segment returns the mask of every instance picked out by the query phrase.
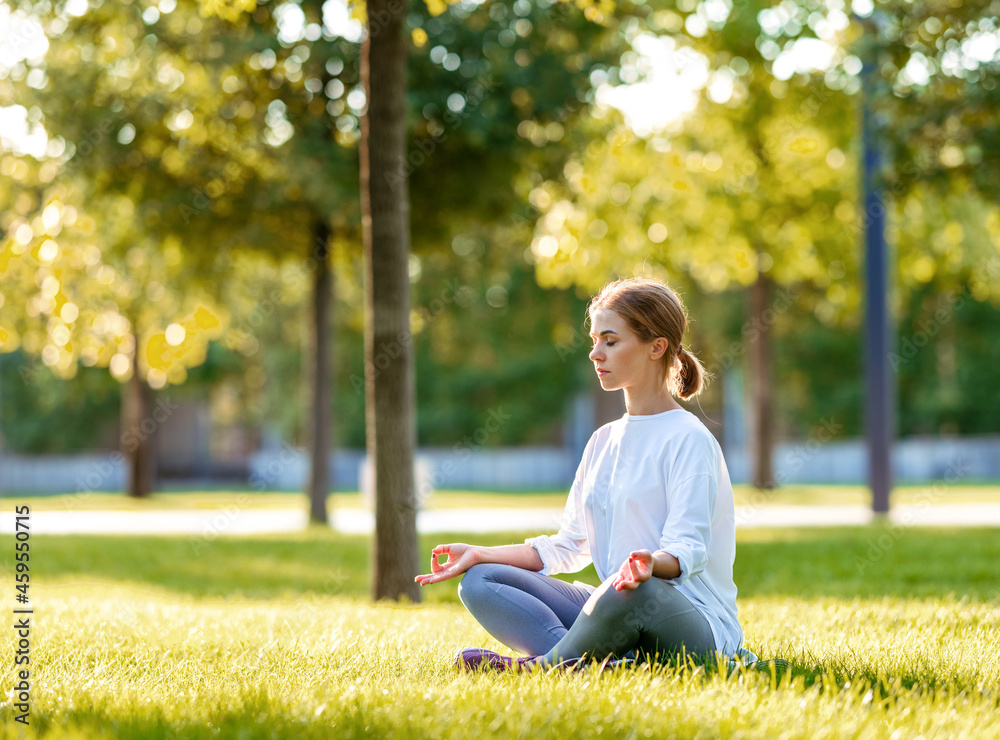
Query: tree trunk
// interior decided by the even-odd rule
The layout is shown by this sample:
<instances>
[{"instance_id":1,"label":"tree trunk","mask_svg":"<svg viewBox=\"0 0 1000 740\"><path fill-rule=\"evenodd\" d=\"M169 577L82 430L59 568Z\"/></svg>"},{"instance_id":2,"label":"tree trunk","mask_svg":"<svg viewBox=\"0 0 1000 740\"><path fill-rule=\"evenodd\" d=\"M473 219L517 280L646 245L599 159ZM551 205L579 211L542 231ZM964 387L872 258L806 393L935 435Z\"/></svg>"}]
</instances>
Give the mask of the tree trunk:
<instances>
[{"instance_id":1,"label":"tree trunk","mask_svg":"<svg viewBox=\"0 0 1000 740\"><path fill-rule=\"evenodd\" d=\"M415 441L412 339L409 328L409 233L407 179L405 171L407 42L403 32L408 3L404 0L370 0L367 5L368 29L362 49L361 70L368 108L363 118L360 154L362 217L365 257L366 307L365 347L367 453L374 463L375 527L373 562L373 597L419 601L419 586L413 581L419 570L413 466Z\"/></svg>"},{"instance_id":2,"label":"tree trunk","mask_svg":"<svg viewBox=\"0 0 1000 740\"><path fill-rule=\"evenodd\" d=\"M770 293L769 279L760 271L756 281L750 288L750 298L751 330L748 334L748 358L752 400L753 433L752 438L752 481L754 486L763 489L773 489L775 485L772 463L774 436L771 391L771 352L770 333L773 328L765 319Z\"/></svg>"},{"instance_id":3,"label":"tree trunk","mask_svg":"<svg viewBox=\"0 0 1000 740\"><path fill-rule=\"evenodd\" d=\"M327 500L330 489L329 462L330 446L330 401L331 373L330 350L330 313L332 293L332 275L329 262L330 227L320 218L313 227L313 255L317 263L313 279L312 307L310 344L311 388L311 405L309 411L309 454L311 467L308 484L311 523L328 525Z\"/></svg>"},{"instance_id":4,"label":"tree trunk","mask_svg":"<svg viewBox=\"0 0 1000 740\"><path fill-rule=\"evenodd\" d=\"M2 400L3 396L2 391L2 387L3 383L2 378L2 372L3 354L0 352L0 473L2 473L4 452L4 441L2 421ZM2 475L0 475L0 495L2 495L3 490L2 479Z\"/></svg>"},{"instance_id":5,"label":"tree trunk","mask_svg":"<svg viewBox=\"0 0 1000 740\"><path fill-rule=\"evenodd\" d=\"M127 476L127 494L131 497L141 498L148 497L154 490L156 474L156 450L158 423L152 416L153 394L152 390L142 378L137 362L138 352L138 338L136 338L136 349L133 355L133 375L122 388L121 422L122 430L120 440L121 452L129 464Z\"/></svg>"}]
</instances>

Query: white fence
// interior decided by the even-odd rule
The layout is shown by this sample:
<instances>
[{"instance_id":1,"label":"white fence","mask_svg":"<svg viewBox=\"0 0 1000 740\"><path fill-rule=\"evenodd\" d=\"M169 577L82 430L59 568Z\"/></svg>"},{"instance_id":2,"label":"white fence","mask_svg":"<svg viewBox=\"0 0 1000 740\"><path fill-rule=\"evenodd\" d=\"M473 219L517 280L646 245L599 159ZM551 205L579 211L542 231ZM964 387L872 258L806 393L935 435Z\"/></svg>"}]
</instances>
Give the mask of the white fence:
<instances>
[{"instance_id":1,"label":"white fence","mask_svg":"<svg viewBox=\"0 0 1000 740\"><path fill-rule=\"evenodd\" d=\"M567 486L575 471L576 463L566 449L555 447L523 447L472 451L465 448L459 450L427 448L418 450L415 471L418 491L422 498L439 489L501 490L558 488ZM286 446L279 450L257 452L250 459L250 485L261 490L301 490L307 481L309 462L305 451ZM331 475L336 489L358 490L367 488L363 471L366 455L362 450L340 450L330 457Z\"/></svg>"},{"instance_id":2,"label":"white fence","mask_svg":"<svg viewBox=\"0 0 1000 740\"><path fill-rule=\"evenodd\" d=\"M81 493L101 491L120 491L124 489L126 477L126 464L121 454L113 453L61 456L25 456L6 454L0 455L0 491L7 492Z\"/></svg>"},{"instance_id":3,"label":"white fence","mask_svg":"<svg viewBox=\"0 0 1000 740\"><path fill-rule=\"evenodd\" d=\"M918 483L936 480L1000 480L1000 436L953 438L909 438L897 441L892 452L893 481L900 483ZM778 444L773 456L775 480L779 483L863 484L867 482L869 469L867 446L864 440L845 440L820 443L815 441ZM743 449L725 455L733 482L747 483L750 479L750 457Z\"/></svg>"},{"instance_id":4,"label":"white fence","mask_svg":"<svg viewBox=\"0 0 1000 740\"><path fill-rule=\"evenodd\" d=\"M556 447L526 447L485 450L421 448L418 453L416 476L421 499L437 489L504 490L569 488L578 462L570 451ZM1000 480L1000 436L951 438L914 438L898 441L893 452L893 465L896 483L916 483L934 480ZM7 492L55 492L121 491L125 482L125 467L120 455L112 452L103 454L31 457L5 454L0 459L0 490ZM775 478L780 484L797 483L865 484L868 473L867 451L863 440L828 442L779 443L774 455ZM250 459L248 485L255 490L303 490L308 474L308 460L305 451L286 446L278 450L256 452ZM330 467L336 489L357 491L362 481L363 450L341 450L330 456ZM726 452L726 460L734 483L746 483L749 478L749 456L742 449Z\"/></svg>"}]
</instances>

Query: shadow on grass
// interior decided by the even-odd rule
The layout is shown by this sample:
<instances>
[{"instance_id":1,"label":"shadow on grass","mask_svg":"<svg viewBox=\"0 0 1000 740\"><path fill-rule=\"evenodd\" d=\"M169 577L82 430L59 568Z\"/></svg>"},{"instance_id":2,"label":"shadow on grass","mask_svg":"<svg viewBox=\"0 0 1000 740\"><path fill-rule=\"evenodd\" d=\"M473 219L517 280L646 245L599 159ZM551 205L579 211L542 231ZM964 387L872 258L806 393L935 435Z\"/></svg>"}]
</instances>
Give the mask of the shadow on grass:
<instances>
[{"instance_id":1,"label":"shadow on grass","mask_svg":"<svg viewBox=\"0 0 1000 740\"><path fill-rule=\"evenodd\" d=\"M245 600L294 599L309 596L342 596L369 599L371 588L369 566L372 540L365 536L346 536L319 527L294 534L246 537L220 537L209 542L200 537L156 536L33 536L31 553L33 582L42 585L73 584L116 584L196 598ZM421 589L422 600L429 603L459 603L455 581ZM421 566L430 571L430 551L437 543L457 541L470 535L443 535L423 536L420 542ZM474 542L491 545L523 541L524 535L477 535ZM5 567L14 570L10 554L5 554ZM597 582L592 567L590 582ZM582 579L577 573L571 579Z\"/></svg>"},{"instance_id":2,"label":"shadow on grass","mask_svg":"<svg viewBox=\"0 0 1000 740\"><path fill-rule=\"evenodd\" d=\"M220 538L208 541L199 538L136 536L36 536L32 538L32 574L40 585L76 582L118 583L199 598L266 599L292 599L308 595L332 595L366 598L370 595L369 566L371 542L367 537L341 535L328 530L312 529L292 535ZM1000 598L994 568L1000 557L1000 540L995 529L918 529L894 531L875 525L867 527L755 531L740 532L734 573L740 597L771 596L854 598L937 598L951 595L985 601ZM429 570L430 549L439 542L470 541L488 546L523 541L526 533L497 535L439 534L420 538L421 564ZM425 603L458 602L454 581L422 589ZM579 574L568 575L566 579L598 583L592 566ZM12 568L11 553L4 553L5 567Z\"/></svg>"}]
</instances>

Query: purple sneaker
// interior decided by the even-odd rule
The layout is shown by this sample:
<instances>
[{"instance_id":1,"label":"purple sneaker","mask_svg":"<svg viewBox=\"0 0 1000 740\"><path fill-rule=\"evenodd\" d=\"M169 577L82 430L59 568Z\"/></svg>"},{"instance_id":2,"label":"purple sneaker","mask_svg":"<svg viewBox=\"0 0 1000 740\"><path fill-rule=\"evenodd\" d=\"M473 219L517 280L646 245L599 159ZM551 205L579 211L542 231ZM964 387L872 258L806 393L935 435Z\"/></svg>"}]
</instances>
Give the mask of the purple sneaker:
<instances>
[{"instance_id":1,"label":"purple sneaker","mask_svg":"<svg viewBox=\"0 0 1000 740\"><path fill-rule=\"evenodd\" d=\"M504 671L515 671L529 669L535 665L535 660L538 656L520 658L504 656L492 651L476 647L466 647L457 652L454 662L454 667L467 671L474 671L488 669L499 672Z\"/></svg>"}]
</instances>

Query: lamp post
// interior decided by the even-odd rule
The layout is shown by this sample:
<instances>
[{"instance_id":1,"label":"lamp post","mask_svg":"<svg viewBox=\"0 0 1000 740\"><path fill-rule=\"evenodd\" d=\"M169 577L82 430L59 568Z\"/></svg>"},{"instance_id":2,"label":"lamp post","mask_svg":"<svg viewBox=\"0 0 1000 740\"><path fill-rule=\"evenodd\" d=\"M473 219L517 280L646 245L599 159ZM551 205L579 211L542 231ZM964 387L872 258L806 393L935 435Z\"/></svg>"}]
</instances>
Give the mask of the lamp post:
<instances>
[{"instance_id":1,"label":"lamp post","mask_svg":"<svg viewBox=\"0 0 1000 740\"><path fill-rule=\"evenodd\" d=\"M885 236L886 204L881 178L882 148L879 123L872 106L876 90L878 37L877 10L861 20L865 33L861 76L862 156L862 198L864 210L865 320L866 422L869 465L869 481L872 492L872 509L877 514L888 514L890 493L892 487L891 450L894 436L895 390L889 366L889 355L893 333L889 308L890 288L888 251Z\"/></svg>"}]
</instances>

